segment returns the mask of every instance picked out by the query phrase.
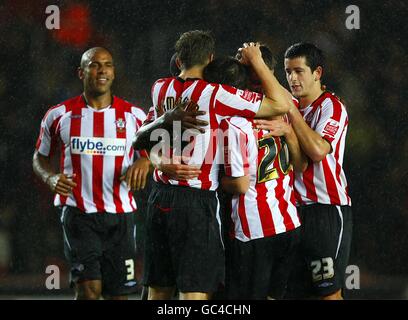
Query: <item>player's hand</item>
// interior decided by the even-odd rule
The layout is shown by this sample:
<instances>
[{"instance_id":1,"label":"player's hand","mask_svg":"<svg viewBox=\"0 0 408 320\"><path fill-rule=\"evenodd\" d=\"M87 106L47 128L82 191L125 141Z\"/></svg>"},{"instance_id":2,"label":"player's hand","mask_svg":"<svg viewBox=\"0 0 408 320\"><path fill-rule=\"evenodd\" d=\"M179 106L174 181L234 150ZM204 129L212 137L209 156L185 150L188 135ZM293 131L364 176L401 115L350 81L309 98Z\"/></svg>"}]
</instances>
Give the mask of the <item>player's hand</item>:
<instances>
[{"instance_id":1,"label":"player's hand","mask_svg":"<svg viewBox=\"0 0 408 320\"><path fill-rule=\"evenodd\" d=\"M207 126L209 122L205 121L196 119L197 116L205 115L205 111L198 111L198 105L194 102L190 100L182 103L179 99L174 108L165 112L163 116L165 125L171 128L174 121L180 121L182 129L195 129L204 134L205 130L201 127Z\"/></svg>"},{"instance_id":2,"label":"player's hand","mask_svg":"<svg viewBox=\"0 0 408 320\"><path fill-rule=\"evenodd\" d=\"M260 49L260 43L256 42L252 42L248 43L244 43L242 47L238 49L238 53L237 56L239 57L239 61L243 64L247 65L251 65L255 61L258 59L262 59L262 55Z\"/></svg>"},{"instance_id":3,"label":"player's hand","mask_svg":"<svg viewBox=\"0 0 408 320\"><path fill-rule=\"evenodd\" d=\"M261 130L269 130L269 133L264 137L277 136L283 136L287 135L290 131L291 129L290 125L281 118L279 119L270 120L258 119L254 120L255 128Z\"/></svg>"},{"instance_id":4,"label":"player's hand","mask_svg":"<svg viewBox=\"0 0 408 320\"><path fill-rule=\"evenodd\" d=\"M151 163L149 159L143 157L136 160L128 169L125 174L120 177L120 180L123 181L125 180L127 185L131 190L138 191L144 189L146 185L147 180L147 176L149 173Z\"/></svg>"},{"instance_id":5,"label":"player's hand","mask_svg":"<svg viewBox=\"0 0 408 320\"><path fill-rule=\"evenodd\" d=\"M171 159L165 159L162 157L161 161L154 166L165 174L171 179L176 180L184 180L193 179L197 177L202 173L199 166L184 164L189 161L189 157L183 157L175 156Z\"/></svg>"},{"instance_id":6,"label":"player's hand","mask_svg":"<svg viewBox=\"0 0 408 320\"><path fill-rule=\"evenodd\" d=\"M75 174L71 175L61 174L55 174L48 177L46 181L47 185L50 187L51 191L60 195L65 196L69 196L72 191L77 185L73 180L74 179L76 175Z\"/></svg>"}]
</instances>

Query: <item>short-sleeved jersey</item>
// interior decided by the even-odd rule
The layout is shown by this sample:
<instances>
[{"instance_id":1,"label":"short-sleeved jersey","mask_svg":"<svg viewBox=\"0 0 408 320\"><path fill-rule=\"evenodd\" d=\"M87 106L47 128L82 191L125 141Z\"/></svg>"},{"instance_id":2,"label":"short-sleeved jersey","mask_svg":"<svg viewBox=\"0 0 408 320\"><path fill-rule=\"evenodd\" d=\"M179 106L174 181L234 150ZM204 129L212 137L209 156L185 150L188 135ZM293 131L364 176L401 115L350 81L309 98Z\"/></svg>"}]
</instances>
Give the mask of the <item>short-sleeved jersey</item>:
<instances>
[{"instance_id":1,"label":"short-sleeved jersey","mask_svg":"<svg viewBox=\"0 0 408 320\"><path fill-rule=\"evenodd\" d=\"M296 173L295 178L296 199L299 205L316 203L336 205L351 205L351 200L348 191L348 186L345 174L343 168L343 162L347 130L348 128L348 115L345 107L339 99L332 93L326 91L310 105L304 108L298 108L301 114L308 125L330 143L332 151L320 162L310 162L306 170L302 173Z\"/></svg>"},{"instance_id":2,"label":"short-sleeved jersey","mask_svg":"<svg viewBox=\"0 0 408 320\"><path fill-rule=\"evenodd\" d=\"M224 155L226 176L239 177L250 175L250 187L246 194L234 195L231 204L231 216L233 224L232 236L242 241L247 241L270 236L292 230L300 225L296 207L293 185L294 181L293 170L290 164L288 147L284 138L265 136L269 131L253 129L252 122L246 119L238 117L222 120L221 126L225 132Z\"/></svg>"},{"instance_id":3,"label":"short-sleeved jersey","mask_svg":"<svg viewBox=\"0 0 408 320\"><path fill-rule=\"evenodd\" d=\"M172 180L159 170L154 170L154 180L167 184L187 186L200 189L211 190L216 190L218 186L218 179L219 167L222 162L222 150L220 151L218 141L220 130L219 125L222 119L233 116L239 116L253 118L259 109L264 95L254 92L241 90L225 85L210 83L200 79L187 79L186 81L177 77L171 77L157 80L152 88L152 96L153 106L150 111L147 121L151 122L166 111L173 108L177 99L181 98L183 101L187 99L191 100L197 103L200 111L206 111L205 115L196 118L210 123L205 128L205 133L186 138L189 143L182 154L191 157L187 164L199 166L202 172L198 178L187 180Z\"/></svg>"},{"instance_id":4,"label":"short-sleeved jersey","mask_svg":"<svg viewBox=\"0 0 408 320\"><path fill-rule=\"evenodd\" d=\"M54 201L55 206L67 205L75 207L86 213L99 212L119 213L136 211L136 203L131 191L127 188L125 180L120 182L120 178L134 162L134 156L139 157L139 153L135 154L131 144L136 132L146 118L144 111L128 102L114 96L112 105L99 111L87 105L81 94L49 109L42 121L36 148L41 155L48 157L59 142L61 149L60 172L69 175L75 174L75 181L77 186L68 197L56 195ZM143 151L143 156L148 155Z\"/></svg>"}]
</instances>

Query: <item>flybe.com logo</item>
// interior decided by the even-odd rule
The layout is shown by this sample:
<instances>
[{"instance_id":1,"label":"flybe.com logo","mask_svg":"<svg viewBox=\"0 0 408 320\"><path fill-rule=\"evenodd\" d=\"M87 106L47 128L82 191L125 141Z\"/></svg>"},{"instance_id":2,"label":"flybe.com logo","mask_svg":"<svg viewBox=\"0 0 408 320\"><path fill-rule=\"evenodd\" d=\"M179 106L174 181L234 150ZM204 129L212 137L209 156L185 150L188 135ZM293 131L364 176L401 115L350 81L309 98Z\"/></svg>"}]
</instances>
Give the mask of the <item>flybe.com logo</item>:
<instances>
[{"instance_id":1,"label":"flybe.com logo","mask_svg":"<svg viewBox=\"0 0 408 320\"><path fill-rule=\"evenodd\" d=\"M122 156L125 154L126 144L126 139L106 138L82 137L71 137L71 150L72 154L100 155L109 156Z\"/></svg>"}]
</instances>

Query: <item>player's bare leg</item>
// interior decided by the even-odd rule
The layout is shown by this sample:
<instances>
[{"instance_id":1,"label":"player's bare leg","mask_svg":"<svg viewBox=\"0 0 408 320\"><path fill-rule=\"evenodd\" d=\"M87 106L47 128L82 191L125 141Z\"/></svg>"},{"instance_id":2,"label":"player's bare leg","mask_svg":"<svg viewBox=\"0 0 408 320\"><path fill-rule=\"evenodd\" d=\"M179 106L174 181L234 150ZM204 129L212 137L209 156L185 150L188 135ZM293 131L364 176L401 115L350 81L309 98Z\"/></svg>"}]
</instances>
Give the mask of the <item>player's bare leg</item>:
<instances>
[{"instance_id":1,"label":"player's bare leg","mask_svg":"<svg viewBox=\"0 0 408 320\"><path fill-rule=\"evenodd\" d=\"M180 300L209 300L211 296L210 297L210 293L198 292L184 292L186 293L180 292Z\"/></svg>"},{"instance_id":2,"label":"player's bare leg","mask_svg":"<svg viewBox=\"0 0 408 320\"><path fill-rule=\"evenodd\" d=\"M148 300L171 300L174 295L175 289L174 287L149 287L148 290Z\"/></svg>"},{"instance_id":3,"label":"player's bare leg","mask_svg":"<svg viewBox=\"0 0 408 320\"><path fill-rule=\"evenodd\" d=\"M102 284L101 280L87 280L89 281L84 281L76 284L76 300L99 300L101 297L102 288Z\"/></svg>"},{"instance_id":4,"label":"player's bare leg","mask_svg":"<svg viewBox=\"0 0 408 320\"><path fill-rule=\"evenodd\" d=\"M321 300L343 300L342 294L342 290L341 289L332 294L322 297L321 296Z\"/></svg>"}]
</instances>

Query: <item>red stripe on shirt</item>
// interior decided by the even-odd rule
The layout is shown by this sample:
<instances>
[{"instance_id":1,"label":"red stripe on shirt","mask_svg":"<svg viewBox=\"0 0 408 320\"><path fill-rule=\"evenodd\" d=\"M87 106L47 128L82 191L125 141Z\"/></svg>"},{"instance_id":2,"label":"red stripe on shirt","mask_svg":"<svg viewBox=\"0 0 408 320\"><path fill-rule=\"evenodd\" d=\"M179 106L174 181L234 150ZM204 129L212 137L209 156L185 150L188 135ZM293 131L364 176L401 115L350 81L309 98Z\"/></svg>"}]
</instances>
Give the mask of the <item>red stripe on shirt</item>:
<instances>
[{"instance_id":1,"label":"red stripe on shirt","mask_svg":"<svg viewBox=\"0 0 408 320\"><path fill-rule=\"evenodd\" d=\"M71 157L73 172L76 175L74 180L77 184L77 187L74 188L72 192L77 204L78 209L85 212L84 201L82 195L82 186L81 163L81 154L72 154L71 152ZM83 102L78 105L73 106L72 111L71 121L70 130L70 138L75 137L81 137L81 127L82 117L72 117L73 116L82 116L82 110L85 106ZM82 96L81 99L82 102Z\"/></svg>"},{"instance_id":2,"label":"red stripe on shirt","mask_svg":"<svg viewBox=\"0 0 408 320\"><path fill-rule=\"evenodd\" d=\"M124 156L115 156L115 168L113 188L113 199L117 213L123 213L124 211L122 202L120 196L120 187L121 185L120 178L122 174L122 168ZM118 104L114 105L115 111L115 121L118 121L120 119L125 119L124 111L124 107ZM126 127L122 129L116 128L116 138L120 139L122 138L126 138Z\"/></svg>"},{"instance_id":3,"label":"red stripe on shirt","mask_svg":"<svg viewBox=\"0 0 408 320\"><path fill-rule=\"evenodd\" d=\"M268 191L265 183L259 183L257 182L255 186L257 193L256 198L259 216L264 234L266 229L269 234L274 234L276 233L272 217L272 213L269 206L267 202L267 193ZM259 168L261 162L264 156L265 156L266 148L258 148L257 168ZM254 130L255 137L257 142L259 140L258 135L263 135L261 130L257 135ZM256 178L258 182L258 169L257 172L257 176Z\"/></svg>"},{"instance_id":4,"label":"red stripe on shirt","mask_svg":"<svg viewBox=\"0 0 408 320\"><path fill-rule=\"evenodd\" d=\"M282 149L281 138L277 137L274 137L275 142L277 147L277 151L274 168L279 168L278 173L279 171L279 177L276 182L277 182L275 190L275 198L277 199L279 208L284 220L284 224L287 230L291 230L295 228L292 220L288 212L288 204L285 198L285 191L283 188L283 182L285 175L281 172L280 168L279 157L279 153Z\"/></svg>"},{"instance_id":5,"label":"red stripe on shirt","mask_svg":"<svg viewBox=\"0 0 408 320\"><path fill-rule=\"evenodd\" d=\"M244 234L249 238L251 237L249 226L247 219L245 207L245 194L240 194L239 197L238 214L240 218L242 229Z\"/></svg>"},{"instance_id":6,"label":"red stripe on shirt","mask_svg":"<svg viewBox=\"0 0 408 320\"><path fill-rule=\"evenodd\" d=\"M104 157L101 153L96 155L92 155L92 187L93 201L96 207L97 211L101 213L105 211L103 196L103 161ZM104 137L104 118L105 112L94 112L93 123L93 137Z\"/></svg>"},{"instance_id":7,"label":"red stripe on shirt","mask_svg":"<svg viewBox=\"0 0 408 320\"><path fill-rule=\"evenodd\" d=\"M342 108L341 104L335 97L331 97L331 100L333 104L333 112L332 119L338 122L340 122L342 112Z\"/></svg>"},{"instance_id":8,"label":"red stripe on shirt","mask_svg":"<svg viewBox=\"0 0 408 320\"><path fill-rule=\"evenodd\" d=\"M328 163L327 158L324 158L321 163L323 168L324 175L326 186L327 192L329 196L330 200L330 203L334 205L339 205L341 204L336 184L332 173Z\"/></svg>"},{"instance_id":9,"label":"red stripe on shirt","mask_svg":"<svg viewBox=\"0 0 408 320\"><path fill-rule=\"evenodd\" d=\"M346 122L342 132L340 136L335 150L334 157L334 158L336 162L336 178L337 182L341 185L341 181L340 177L341 171L341 166L338 161L339 159L340 146L342 141L342 138L346 130L345 129L347 126L347 119Z\"/></svg>"},{"instance_id":10,"label":"red stripe on shirt","mask_svg":"<svg viewBox=\"0 0 408 320\"><path fill-rule=\"evenodd\" d=\"M160 88L157 102L157 106L158 110L163 110L164 113L164 98L165 100L167 90L169 86L173 79L167 79L167 81L165 81L161 88ZM162 115L161 114L157 114L158 117Z\"/></svg>"},{"instance_id":11,"label":"red stripe on shirt","mask_svg":"<svg viewBox=\"0 0 408 320\"><path fill-rule=\"evenodd\" d=\"M308 166L303 175L302 179L306 189L306 197L312 201L317 202L317 199L316 188L313 181L314 173L314 164L315 163L310 160L309 161Z\"/></svg>"},{"instance_id":12,"label":"red stripe on shirt","mask_svg":"<svg viewBox=\"0 0 408 320\"><path fill-rule=\"evenodd\" d=\"M212 183L209 178L210 178L210 174L214 159L216 154L217 142L218 137L217 136L217 130L210 130L210 138L209 143L205 157L203 163L201 167L201 173L198 178L201 182L201 189L211 189ZM215 97L219 87L217 86L214 90L211 96L210 101L209 108L210 128L214 129L218 128L218 124L214 110L214 105ZM200 85L199 89L201 90L200 95L203 90L207 84L207 83L203 81L198 81L200 82L196 85ZM191 99L194 101L199 101L195 100ZM195 94L198 95L198 92Z\"/></svg>"}]
</instances>

